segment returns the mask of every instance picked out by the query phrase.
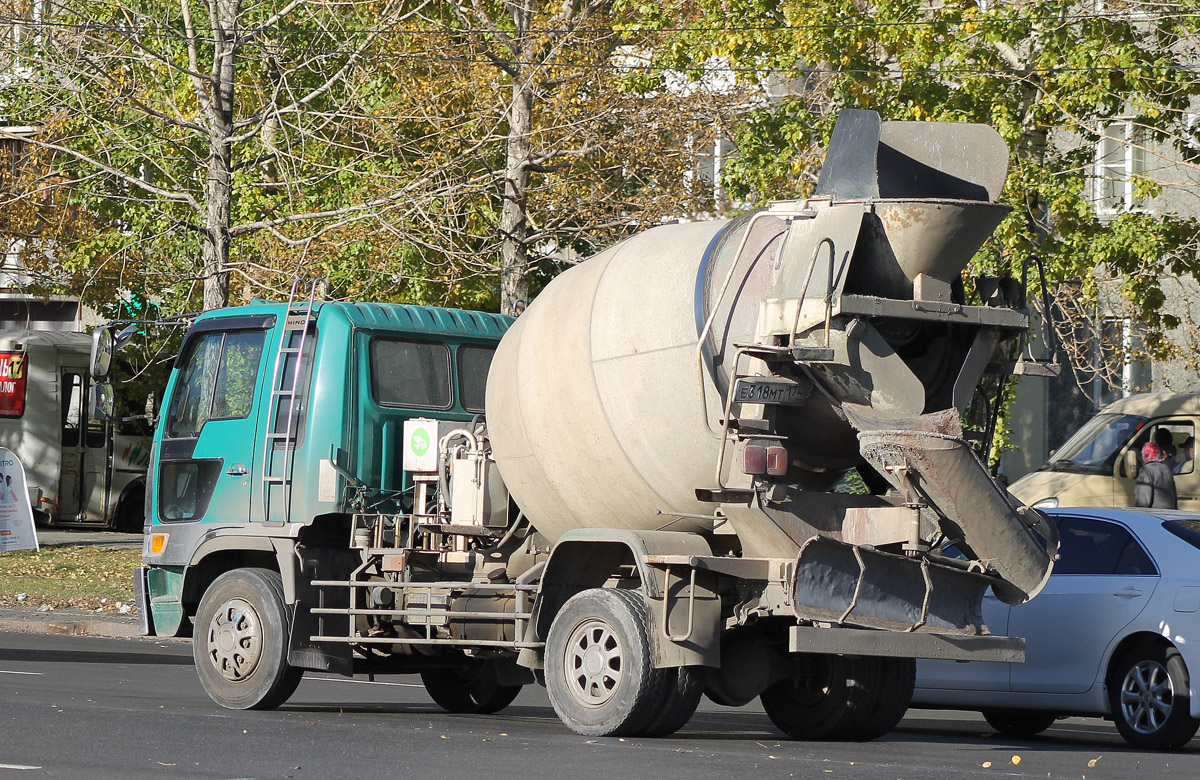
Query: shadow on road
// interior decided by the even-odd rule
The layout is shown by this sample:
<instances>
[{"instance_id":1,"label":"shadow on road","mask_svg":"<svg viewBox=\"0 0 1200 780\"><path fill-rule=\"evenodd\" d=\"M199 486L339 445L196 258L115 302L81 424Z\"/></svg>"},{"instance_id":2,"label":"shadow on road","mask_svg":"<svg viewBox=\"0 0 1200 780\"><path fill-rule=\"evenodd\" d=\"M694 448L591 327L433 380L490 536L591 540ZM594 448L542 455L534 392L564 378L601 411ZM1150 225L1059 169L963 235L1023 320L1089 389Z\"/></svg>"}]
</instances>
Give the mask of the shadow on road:
<instances>
[{"instance_id":1,"label":"shadow on road","mask_svg":"<svg viewBox=\"0 0 1200 780\"><path fill-rule=\"evenodd\" d=\"M88 650L32 650L0 648L0 662L11 661L26 662L119 664L130 665L159 665L192 666L194 662L190 656L180 656L139 653L100 652Z\"/></svg>"}]
</instances>

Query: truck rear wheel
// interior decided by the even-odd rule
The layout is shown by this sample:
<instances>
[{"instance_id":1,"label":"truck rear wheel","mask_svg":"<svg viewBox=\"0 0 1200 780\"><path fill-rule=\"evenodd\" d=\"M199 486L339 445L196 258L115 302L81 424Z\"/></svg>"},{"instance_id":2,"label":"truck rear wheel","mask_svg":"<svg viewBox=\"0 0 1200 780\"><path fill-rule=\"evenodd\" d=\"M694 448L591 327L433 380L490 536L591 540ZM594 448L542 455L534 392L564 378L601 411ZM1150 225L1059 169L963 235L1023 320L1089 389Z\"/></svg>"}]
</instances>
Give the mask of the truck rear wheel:
<instances>
[{"instance_id":1,"label":"truck rear wheel","mask_svg":"<svg viewBox=\"0 0 1200 780\"><path fill-rule=\"evenodd\" d=\"M809 653L803 659L801 669L789 679L777 683L760 695L760 700L769 718L781 730L795 739L860 740L875 738L892 729L903 716L911 699L915 676L915 665L911 659L888 659L876 657L851 657Z\"/></svg>"},{"instance_id":2,"label":"truck rear wheel","mask_svg":"<svg viewBox=\"0 0 1200 780\"><path fill-rule=\"evenodd\" d=\"M299 684L303 671L287 663L289 622L284 602L282 580L277 572L259 568L245 568L229 571L217 578L205 593L198 608L193 636L193 654L198 674L205 690L215 702L229 709L272 709L287 701Z\"/></svg>"},{"instance_id":3,"label":"truck rear wheel","mask_svg":"<svg viewBox=\"0 0 1200 780\"><path fill-rule=\"evenodd\" d=\"M664 698L648 725L640 732L642 736L651 737L666 736L675 732L687 724L695 712L702 697L704 688L701 674L693 667L680 667L673 670L668 668L669 679L664 691Z\"/></svg>"},{"instance_id":4,"label":"truck rear wheel","mask_svg":"<svg viewBox=\"0 0 1200 780\"><path fill-rule=\"evenodd\" d=\"M584 591L569 599L554 619L548 635L545 664L546 687L551 703L563 723L577 733L587 736L630 736L640 734L652 724L664 699L666 685L676 685L678 678L674 669L656 669L652 661L647 611L642 595L636 591L597 588Z\"/></svg>"},{"instance_id":5,"label":"truck rear wheel","mask_svg":"<svg viewBox=\"0 0 1200 780\"><path fill-rule=\"evenodd\" d=\"M495 663L488 661L473 661L454 668L425 670L421 674L421 679L431 698L447 712L469 714L488 714L498 712L512 703L522 689L522 685L504 685L499 682Z\"/></svg>"},{"instance_id":6,"label":"truck rear wheel","mask_svg":"<svg viewBox=\"0 0 1200 780\"><path fill-rule=\"evenodd\" d=\"M868 709L868 715L853 732L843 735L843 739L866 740L875 739L893 730L900 722L910 706L916 678L916 664L914 659L906 658L883 657L874 659L860 659L877 661L880 674L875 688L876 694L875 701Z\"/></svg>"}]
</instances>

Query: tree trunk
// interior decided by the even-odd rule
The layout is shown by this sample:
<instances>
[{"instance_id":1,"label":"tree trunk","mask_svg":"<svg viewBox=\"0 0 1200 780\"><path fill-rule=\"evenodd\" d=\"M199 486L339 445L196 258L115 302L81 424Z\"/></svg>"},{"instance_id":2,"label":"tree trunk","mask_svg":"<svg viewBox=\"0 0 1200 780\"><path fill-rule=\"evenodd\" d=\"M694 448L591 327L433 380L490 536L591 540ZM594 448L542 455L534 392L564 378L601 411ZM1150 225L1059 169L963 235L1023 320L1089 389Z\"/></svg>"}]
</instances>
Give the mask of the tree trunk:
<instances>
[{"instance_id":1,"label":"tree trunk","mask_svg":"<svg viewBox=\"0 0 1200 780\"><path fill-rule=\"evenodd\" d=\"M511 105L509 109L509 124L506 148L505 188L500 221L501 243L501 313L514 316L520 313L529 300L528 277L530 262L528 243L527 202L534 93L533 85L527 77L531 67L521 63L528 63L531 47L526 36L528 27L533 18L533 6L531 1L513 9L520 45L515 59L517 75L513 76Z\"/></svg>"},{"instance_id":2,"label":"tree trunk","mask_svg":"<svg viewBox=\"0 0 1200 780\"><path fill-rule=\"evenodd\" d=\"M230 220L233 194L231 137L233 133L236 43L239 0L219 0L215 4L217 16L213 19L214 51L212 98L208 114L209 154L205 185L205 205L202 258L203 284L203 306L205 310L227 306L229 299Z\"/></svg>"}]
</instances>

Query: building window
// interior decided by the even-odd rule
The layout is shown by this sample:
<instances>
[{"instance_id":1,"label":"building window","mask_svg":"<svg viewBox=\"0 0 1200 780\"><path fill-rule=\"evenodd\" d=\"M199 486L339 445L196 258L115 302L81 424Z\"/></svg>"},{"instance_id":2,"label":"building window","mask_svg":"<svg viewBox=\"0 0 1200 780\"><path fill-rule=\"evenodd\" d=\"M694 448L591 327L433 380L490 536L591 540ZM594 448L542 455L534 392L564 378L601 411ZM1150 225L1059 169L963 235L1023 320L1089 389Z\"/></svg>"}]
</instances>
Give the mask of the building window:
<instances>
[{"instance_id":1,"label":"building window","mask_svg":"<svg viewBox=\"0 0 1200 780\"><path fill-rule=\"evenodd\" d=\"M1102 125L1099 129L1100 140L1097 145L1093 187L1094 197L1099 213L1108 215L1140 208L1145 205L1135 194L1135 178L1146 172L1146 159L1143 134L1132 121L1118 121Z\"/></svg>"}]
</instances>

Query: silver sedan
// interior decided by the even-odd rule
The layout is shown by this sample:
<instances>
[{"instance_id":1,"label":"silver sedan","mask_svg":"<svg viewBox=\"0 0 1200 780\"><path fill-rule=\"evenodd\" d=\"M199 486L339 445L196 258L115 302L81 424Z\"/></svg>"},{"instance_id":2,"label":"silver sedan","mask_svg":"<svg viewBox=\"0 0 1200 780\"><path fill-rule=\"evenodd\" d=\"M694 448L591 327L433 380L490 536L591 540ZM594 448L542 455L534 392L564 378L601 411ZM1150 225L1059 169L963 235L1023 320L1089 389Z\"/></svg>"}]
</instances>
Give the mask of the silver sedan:
<instances>
[{"instance_id":1,"label":"silver sedan","mask_svg":"<svg viewBox=\"0 0 1200 780\"><path fill-rule=\"evenodd\" d=\"M984 599L983 617L991 632L1027 638L1025 664L934 661L919 661L913 706L979 710L997 731L1014 736L1031 736L1047 729L1057 718L1073 715L1095 715L1112 719L1124 739L1134 746L1155 749L1175 749L1190 740L1200 726L1200 695L1196 694L1191 677L1200 675L1200 514L1160 510L1083 508L1046 511L1059 525L1062 542L1060 558L1044 591L1027 604L1010 607L989 594Z\"/></svg>"}]
</instances>

